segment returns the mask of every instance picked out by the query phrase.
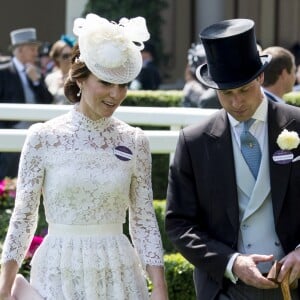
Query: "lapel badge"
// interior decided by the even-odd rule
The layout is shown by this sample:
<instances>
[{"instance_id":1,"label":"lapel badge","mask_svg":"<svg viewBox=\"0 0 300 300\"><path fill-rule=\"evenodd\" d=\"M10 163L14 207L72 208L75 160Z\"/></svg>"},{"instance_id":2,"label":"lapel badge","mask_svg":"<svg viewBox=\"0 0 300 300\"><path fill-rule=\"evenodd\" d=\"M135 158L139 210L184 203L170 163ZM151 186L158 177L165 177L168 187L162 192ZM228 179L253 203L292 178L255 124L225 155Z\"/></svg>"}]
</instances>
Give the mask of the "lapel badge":
<instances>
[{"instance_id":1,"label":"lapel badge","mask_svg":"<svg viewBox=\"0 0 300 300\"><path fill-rule=\"evenodd\" d=\"M123 161L127 161L131 160L133 156L132 151L128 148L124 146L118 146L114 148L114 155L119 159Z\"/></svg>"},{"instance_id":2,"label":"lapel badge","mask_svg":"<svg viewBox=\"0 0 300 300\"><path fill-rule=\"evenodd\" d=\"M281 150L276 151L273 155L272 157L274 162L278 164L287 164L295 161L299 159L294 159L294 154L289 150L295 149L299 146L300 142L300 139L297 132L293 131L289 131L285 128L279 135L276 141L278 146Z\"/></svg>"},{"instance_id":3,"label":"lapel badge","mask_svg":"<svg viewBox=\"0 0 300 300\"><path fill-rule=\"evenodd\" d=\"M294 155L291 151L287 150L279 150L275 152L272 157L273 161L278 164L287 164L292 162L294 157Z\"/></svg>"}]
</instances>

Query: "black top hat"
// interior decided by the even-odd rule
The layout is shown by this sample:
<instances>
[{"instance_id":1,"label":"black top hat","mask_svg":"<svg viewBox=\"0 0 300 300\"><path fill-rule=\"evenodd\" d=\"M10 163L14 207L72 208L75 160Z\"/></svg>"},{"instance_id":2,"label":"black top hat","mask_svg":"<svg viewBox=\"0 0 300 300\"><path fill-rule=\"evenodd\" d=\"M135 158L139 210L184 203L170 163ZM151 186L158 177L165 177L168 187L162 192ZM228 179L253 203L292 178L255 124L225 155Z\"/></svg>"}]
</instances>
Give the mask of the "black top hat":
<instances>
[{"instance_id":1,"label":"black top hat","mask_svg":"<svg viewBox=\"0 0 300 300\"><path fill-rule=\"evenodd\" d=\"M207 64L202 65L197 68L196 73L197 78L206 86L216 89L230 89L239 87L244 85L255 79L265 68L271 60L271 56L267 55L259 56L254 29L254 21L247 19L233 19L219 22L208 27L203 30L200 35L206 54Z\"/></svg>"}]
</instances>

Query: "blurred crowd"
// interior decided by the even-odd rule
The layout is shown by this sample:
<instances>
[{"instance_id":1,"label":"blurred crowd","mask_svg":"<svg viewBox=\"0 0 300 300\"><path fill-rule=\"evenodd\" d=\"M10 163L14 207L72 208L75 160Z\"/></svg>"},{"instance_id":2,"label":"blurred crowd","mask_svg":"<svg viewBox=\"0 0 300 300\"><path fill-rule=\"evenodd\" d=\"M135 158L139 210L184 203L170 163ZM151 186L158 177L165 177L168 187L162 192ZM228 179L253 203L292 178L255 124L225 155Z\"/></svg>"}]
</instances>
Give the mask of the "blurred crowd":
<instances>
[{"instance_id":1,"label":"blurred crowd","mask_svg":"<svg viewBox=\"0 0 300 300\"><path fill-rule=\"evenodd\" d=\"M22 28L10 32L11 44L9 48L11 56L0 56L0 103L7 103L70 104L64 93L64 84L70 68L73 48L77 42L74 36L64 35L54 42L39 42L35 28ZM265 81L262 88L270 100L284 103L283 95L292 91L300 91L300 45L296 44L291 50L276 46L263 49L257 44L257 50L263 55L271 54L273 59L265 71ZM208 88L198 80L196 74L198 67L206 62L206 54L202 43L193 43L187 53L186 60L187 60L184 78L183 96L181 106L186 107L213 108L218 110L221 106L215 89ZM160 89L162 82L162 77L159 70L156 50L152 42L148 40L142 50L143 67L140 73L127 87L132 90L155 90ZM19 153L0 153L0 179L5 176L16 177ZM21 121L0 121L0 128L27 128L33 123Z\"/></svg>"},{"instance_id":2,"label":"blurred crowd","mask_svg":"<svg viewBox=\"0 0 300 300\"><path fill-rule=\"evenodd\" d=\"M0 56L0 79L4 70L11 69L17 70L15 61L19 60L34 77L39 77L40 82L46 89L43 94L35 95L26 100L26 96L28 92L25 85L24 91L18 95L10 94L3 91L2 83L0 83L0 102L13 101L11 102L66 104L70 104L64 94L63 85L69 71L72 49L76 42L75 36L63 35L56 41L52 42L39 42L36 36L36 32L34 28L25 28L12 31L10 34L11 40L11 56ZM300 44L296 43L291 49L286 49L275 45L267 49L263 49L258 45L258 51L264 53L271 51L272 56L277 58L275 63L273 58L273 68L266 77L267 82L264 86L264 90L268 93L270 97L275 98L277 92L273 91L281 89L276 100L280 100L284 94L292 91L300 91ZM184 107L217 108L221 108L218 98L214 89L205 87L196 77L196 71L198 67L206 62L206 55L202 43L192 43L187 52L186 61L187 59L186 67L183 73L184 79L182 105ZM163 79L158 64L157 52L153 43L149 41L146 42L142 51L143 67L140 73L129 85L129 89L134 90L159 90L163 85ZM274 73L274 69L276 73L286 70L287 74L292 74L289 79L285 87L282 87L284 74L276 74L279 79L275 86L270 87L268 80L269 74ZM19 58L18 49L30 46L35 48L31 53L31 57ZM49 92L51 96L44 97ZM41 95L44 99L39 99ZM0 128L4 125L0 123ZM289 57L286 59L287 52ZM12 78L8 79L13 82ZM18 76L22 79L22 75Z\"/></svg>"}]
</instances>

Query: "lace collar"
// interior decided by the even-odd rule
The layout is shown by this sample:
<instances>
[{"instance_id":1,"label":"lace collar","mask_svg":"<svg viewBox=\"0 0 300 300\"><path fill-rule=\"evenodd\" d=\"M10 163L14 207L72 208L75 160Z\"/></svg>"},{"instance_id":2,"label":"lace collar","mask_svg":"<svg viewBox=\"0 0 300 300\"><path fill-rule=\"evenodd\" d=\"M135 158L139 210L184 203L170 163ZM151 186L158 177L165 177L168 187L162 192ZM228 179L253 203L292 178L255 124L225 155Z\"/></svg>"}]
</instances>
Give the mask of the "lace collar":
<instances>
[{"instance_id":1,"label":"lace collar","mask_svg":"<svg viewBox=\"0 0 300 300\"><path fill-rule=\"evenodd\" d=\"M81 112L78 109L79 103L75 103L77 104L74 104L72 109L71 110L71 114L72 118L74 121L74 123L82 129L93 130L97 130L102 129L107 126L110 122L111 118L101 118L97 120L93 120L86 116Z\"/></svg>"}]
</instances>

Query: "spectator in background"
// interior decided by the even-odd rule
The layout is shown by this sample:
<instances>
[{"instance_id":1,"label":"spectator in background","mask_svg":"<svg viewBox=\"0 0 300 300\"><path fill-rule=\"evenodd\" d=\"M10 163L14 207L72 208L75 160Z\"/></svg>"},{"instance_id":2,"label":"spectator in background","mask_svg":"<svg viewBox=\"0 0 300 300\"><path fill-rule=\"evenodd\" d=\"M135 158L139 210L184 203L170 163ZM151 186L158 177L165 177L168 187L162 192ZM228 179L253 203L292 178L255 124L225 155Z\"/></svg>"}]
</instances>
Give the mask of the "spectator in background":
<instances>
[{"instance_id":1,"label":"spectator in background","mask_svg":"<svg viewBox=\"0 0 300 300\"><path fill-rule=\"evenodd\" d=\"M50 52L51 47L51 43L47 42L45 42L40 46L39 51L39 65L41 72L41 74L45 77L51 72L54 66L54 63L52 59L49 54Z\"/></svg>"},{"instance_id":2,"label":"spectator in background","mask_svg":"<svg viewBox=\"0 0 300 300\"><path fill-rule=\"evenodd\" d=\"M300 92L300 65L298 65L296 71L296 83L294 87L293 86L293 91Z\"/></svg>"},{"instance_id":3,"label":"spectator in background","mask_svg":"<svg viewBox=\"0 0 300 300\"><path fill-rule=\"evenodd\" d=\"M41 43L37 41L36 34L36 29L32 28L24 28L15 30L10 33L11 41L11 46L13 57L9 63L0 68L0 103L51 103L53 99L46 86L42 75L36 64L38 59L38 49ZM18 168L19 157L19 153L0 153L0 179L3 179L5 176L16 177ZM0 121L0 128L28 128L31 123L22 121Z\"/></svg>"},{"instance_id":4,"label":"spectator in background","mask_svg":"<svg viewBox=\"0 0 300 300\"><path fill-rule=\"evenodd\" d=\"M192 44L190 49L188 51L187 59L187 63L185 71L185 84L183 89L183 93L182 106L187 107L198 107L200 100L202 94L208 89L200 83L196 78L195 74L197 67L206 62L204 46L201 44Z\"/></svg>"},{"instance_id":5,"label":"spectator in background","mask_svg":"<svg viewBox=\"0 0 300 300\"><path fill-rule=\"evenodd\" d=\"M55 66L52 71L52 72L47 75L45 81L49 91L50 91L54 98L54 104L70 104L69 100L66 97L64 93L64 83L68 75L69 70L71 65L71 58L73 43L68 42L66 39L60 39L54 43L50 51L50 56L54 62Z\"/></svg>"},{"instance_id":6,"label":"spectator in background","mask_svg":"<svg viewBox=\"0 0 300 300\"><path fill-rule=\"evenodd\" d=\"M10 62L11 58L10 56L2 55L0 53L0 67L1 69L6 66L8 66L8 65Z\"/></svg>"},{"instance_id":7,"label":"spectator in background","mask_svg":"<svg viewBox=\"0 0 300 300\"><path fill-rule=\"evenodd\" d=\"M162 80L161 81L161 76L158 68L156 64L156 51L154 45L150 42L146 42L142 51L140 52L142 53L143 65L142 69L137 78L132 81L129 88L133 90L158 90Z\"/></svg>"},{"instance_id":8,"label":"spectator in background","mask_svg":"<svg viewBox=\"0 0 300 300\"><path fill-rule=\"evenodd\" d=\"M188 61L185 72L185 80L186 82L183 89L183 93L182 106L187 107L215 108L221 108L218 98L214 89L207 88L201 83L200 83L196 77L196 68L206 62L206 56L204 48L202 44L192 44L190 49L188 51L187 59Z\"/></svg>"},{"instance_id":9,"label":"spectator in background","mask_svg":"<svg viewBox=\"0 0 300 300\"><path fill-rule=\"evenodd\" d=\"M296 70L296 80L295 85L293 89L293 91L299 92L300 90L300 44L299 42L295 42L289 50L292 52L295 58Z\"/></svg>"},{"instance_id":10,"label":"spectator in background","mask_svg":"<svg viewBox=\"0 0 300 300\"><path fill-rule=\"evenodd\" d=\"M272 58L271 62L269 63L264 72L264 80L263 85L265 93L270 100L277 102L285 103L282 98L284 94L292 91L295 83L296 77L295 73L296 73L295 57L290 51L282 47L277 46L273 46L265 49L260 53L263 55L271 54Z\"/></svg>"}]
</instances>

